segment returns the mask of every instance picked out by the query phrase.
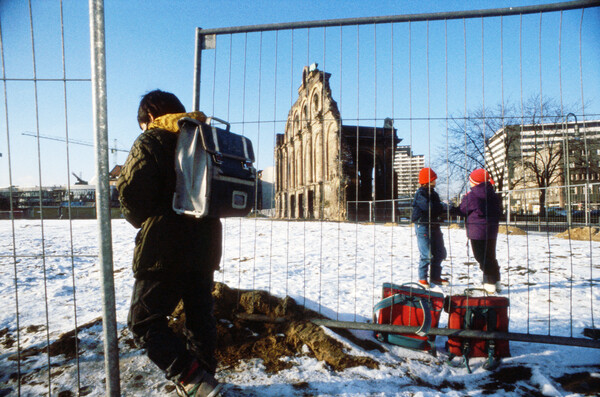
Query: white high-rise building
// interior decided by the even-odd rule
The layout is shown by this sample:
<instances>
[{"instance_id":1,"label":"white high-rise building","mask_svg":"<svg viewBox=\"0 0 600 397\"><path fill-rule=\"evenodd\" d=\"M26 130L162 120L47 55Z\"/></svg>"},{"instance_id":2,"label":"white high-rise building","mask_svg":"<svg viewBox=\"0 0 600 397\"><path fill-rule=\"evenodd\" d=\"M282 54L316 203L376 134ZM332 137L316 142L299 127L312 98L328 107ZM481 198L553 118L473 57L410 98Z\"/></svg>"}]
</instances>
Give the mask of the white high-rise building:
<instances>
[{"instance_id":1,"label":"white high-rise building","mask_svg":"<svg viewBox=\"0 0 600 397\"><path fill-rule=\"evenodd\" d=\"M572 209L584 209L586 201L590 205L598 202L600 195L600 119L594 121L521 125L509 125L497 131L489 140L485 153L486 166L503 192L514 191L510 196L512 210L537 213L540 209L540 188L546 188L545 207L564 207L570 202Z\"/></svg>"},{"instance_id":2,"label":"white high-rise building","mask_svg":"<svg viewBox=\"0 0 600 397\"><path fill-rule=\"evenodd\" d=\"M424 166L424 155L413 155L411 148L412 147L407 145L405 146L398 146L396 150L395 157L394 167L397 172L398 178L398 199L402 198L413 197L419 186L418 178L419 172Z\"/></svg>"}]
</instances>

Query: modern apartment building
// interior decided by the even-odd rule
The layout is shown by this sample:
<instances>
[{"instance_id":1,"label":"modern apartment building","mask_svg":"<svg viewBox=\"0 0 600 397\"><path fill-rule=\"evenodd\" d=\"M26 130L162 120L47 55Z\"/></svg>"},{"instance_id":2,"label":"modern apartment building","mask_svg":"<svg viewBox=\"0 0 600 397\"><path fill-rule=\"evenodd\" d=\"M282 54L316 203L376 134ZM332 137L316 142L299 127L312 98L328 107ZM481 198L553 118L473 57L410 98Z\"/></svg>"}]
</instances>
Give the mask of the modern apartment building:
<instances>
[{"instance_id":1,"label":"modern apartment building","mask_svg":"<svg viewBox=\"0 0 600 397\"><path fill-rule=\"evenodd\" d=\"M496 181L500 181L499 187L507 204L510 199L510 209L517 212L538 213L543 205L547 208L557 207L564 208L568 206L573 210L597 209L600 202L600 120L587 121L522 125L509 125L497 131L488 142L485 154L487 167Z\"/></svg>"},{"instance_id":2,"label":"modern apartment building","mask_svg":"<svg viewBox=\"0 0 600 397\"><path fill-rule=\"evenodd\" d=\"M398 146L396 149L394 167L397 173L398 181L398 197L399 199L411 197L412 198L419 187L418 178L419 172L424 166L424 155L413 155L411 148L408 144L404 146Z\"/></svg>"}]
</instances>

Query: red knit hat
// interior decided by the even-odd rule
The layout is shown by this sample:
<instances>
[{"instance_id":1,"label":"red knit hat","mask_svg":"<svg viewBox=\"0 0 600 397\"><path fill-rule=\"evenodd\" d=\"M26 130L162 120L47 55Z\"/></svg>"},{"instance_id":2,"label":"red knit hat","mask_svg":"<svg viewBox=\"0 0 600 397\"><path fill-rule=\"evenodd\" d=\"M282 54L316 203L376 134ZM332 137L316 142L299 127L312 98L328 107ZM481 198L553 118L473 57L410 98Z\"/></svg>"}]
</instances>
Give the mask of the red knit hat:
<instances>
[{"instance_id":1,"label":"red knit hat","mask_svg":"<svg viewBox=\"0 0 600 397\"><path fill-rule=\"evenodd\" d=\"M474 184L477 185L483 182L489 181L492 185L494 182L489 174L485 169L482 168L472 171L469 177L469 181Z\"/></svg>"},{"instance_id":2,"label":"red knit hat","mask_svg":"<svg viewBox=\"0 0 600 397\"><path fill-rule=\"evenodd\" d=\"M425 167L427 168L422 168L419 173L419 183L422 185L429 183L437 179L437 176L435 172L430 168Z\"/></svg>"}]
</instances>

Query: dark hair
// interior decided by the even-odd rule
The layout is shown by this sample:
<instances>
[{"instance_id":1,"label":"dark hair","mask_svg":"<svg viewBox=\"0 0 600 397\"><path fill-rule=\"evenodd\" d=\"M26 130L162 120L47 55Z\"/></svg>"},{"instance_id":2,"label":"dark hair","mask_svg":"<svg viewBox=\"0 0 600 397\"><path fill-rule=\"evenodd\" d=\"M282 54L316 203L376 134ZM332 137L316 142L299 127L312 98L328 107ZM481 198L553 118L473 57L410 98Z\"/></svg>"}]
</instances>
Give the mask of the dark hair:
<instances>
[{"instance_id":1,"label":"dark hair","mask_svg":"<svg viewBox=\"0 0 600 397\"><path fill-rule=\"evenodd\" d=\"M142 97L138 110L138 115L137 117L138 123L150 123L150 114L155 118L159 117L166 114L177 113L181 113L185 112L185 108L178 98L174 94L156 89L149 92Z\"/></svg>"}]
</instances>

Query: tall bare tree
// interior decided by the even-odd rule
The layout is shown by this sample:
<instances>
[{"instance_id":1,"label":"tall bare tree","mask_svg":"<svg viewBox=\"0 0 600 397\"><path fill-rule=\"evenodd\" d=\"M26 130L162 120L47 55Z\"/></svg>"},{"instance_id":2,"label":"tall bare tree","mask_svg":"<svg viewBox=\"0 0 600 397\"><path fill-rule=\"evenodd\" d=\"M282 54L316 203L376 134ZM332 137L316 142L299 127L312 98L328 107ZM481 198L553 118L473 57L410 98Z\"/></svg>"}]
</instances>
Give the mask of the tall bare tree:
<instances>
[{"instance_id":1,"label":"tall bare tree","mask_svg":"<svg viewBox=\"0 0 600 397\"><path fill-rule=\"evenodd\" d=\"M500 160L495 156L509 158L512 154L510 149L519 138L518 134L512 133L504 134L502 154L496 151L491 157L488 153L487 164L486 163L486 149L490 140L495 133L509 126L521 124L520 110L513 104L498 104L492 108L486 108L480 107L463 115L452 115L449 121L448 134L448 147L440 147L440 154L437 158L438 168L443 169L442 165L448 164L448 171L450 179L461 182L459 187L462 192L466 189L469 173L476 168L485 168L489 170L499 189L503 188L505 182L504 173L500 166Z\"/></svg>"},{"instance_id":2,"label":"tall bare tree","mask_svg":"<svg viewBox=\"0 0 600 397\"><path fill-rule=\"evenodd\" d=\"M461 181L460 189L465 191L469 172L477 168L486 168L492 176L499 191L505 188L512 189L521 184L543 188L559 183L564 171L564 139L557 138L556 134L563 134L561 126L566 120L564 109L556 100L549 98L542 98L538 94L519 104L510 103L499 104L492 108L478 108L464 115L451 116L448 129L448 145L441 147L437 165L441 170L447 162L450 180ZM502 133L501 149L489 150L490 142L496 133ZM505 168L512 165L519 165L523 172L514 173L506 172ZM546 199L546 189L540 189L539 203L542 210ZM522 141L526 136L530 139L528 151L522 150Z\"/></svg>"}]
</instances>

